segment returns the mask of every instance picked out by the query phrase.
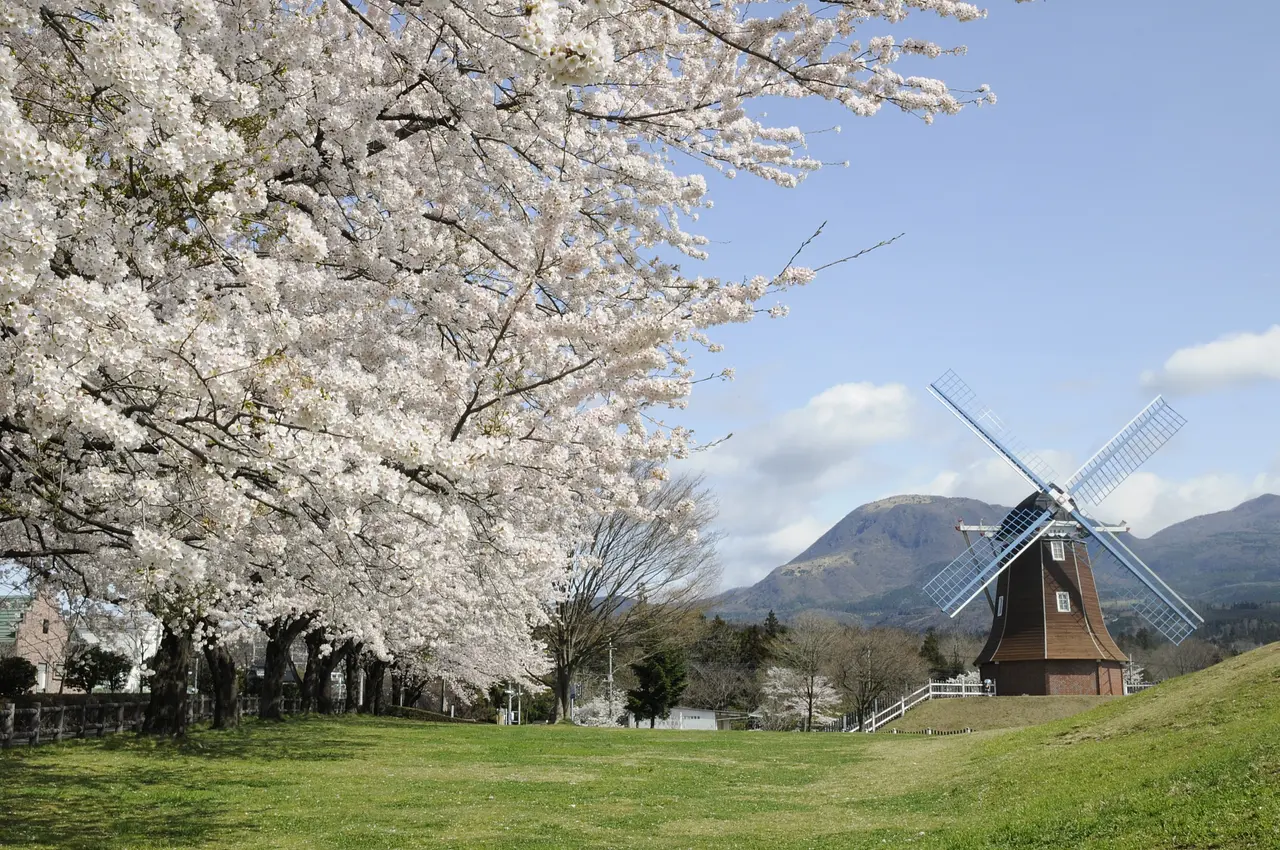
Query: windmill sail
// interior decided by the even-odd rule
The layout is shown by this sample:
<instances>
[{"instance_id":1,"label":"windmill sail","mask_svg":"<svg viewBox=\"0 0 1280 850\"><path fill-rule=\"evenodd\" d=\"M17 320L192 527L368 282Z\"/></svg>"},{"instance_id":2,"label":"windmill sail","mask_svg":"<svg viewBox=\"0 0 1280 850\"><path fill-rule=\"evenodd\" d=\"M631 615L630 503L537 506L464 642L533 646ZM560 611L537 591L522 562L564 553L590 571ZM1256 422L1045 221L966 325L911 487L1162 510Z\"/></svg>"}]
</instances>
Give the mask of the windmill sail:
<instances>
[{"instance_id":1,"label":"windmill sail","mask_svg":"<svg viewBox=\"0 0 1280 850\"><path fill-rule=\"evenodd\" d=\"M1011 513L993 538L980 538L925 586L925 593L952 618L1019 557L1058 522L1078 527L1071 539L1089 539L1139 580L1140 588L1136 609L1153 627L1177 645L1201 624L1204 620L1114 535L1078 509L1076 499L1096 504L1104 499L1181 428L1186 421L1158 396L1097 453L1062 488L1054 482L1055 474L1046 462L1018 440L955 372L950 370L928 387L931 393L1039 491ZM1071 614L1070 591L1061 591L1057 614ZM1050 547L1050 560L1063 561L1065 549ZM1048 609L1044 616L1046 662L1049 658Z\"/></svg>"},{"instance_id":2,"label":"windmill sail","mask_svg":"<svg viewBox=\"0 0 1280 850\"><path fill-rule=\"evenodd\" d=\"M1162 397L1157 397L1074 475L1065 486L1067 492L1092 504L1097 505L1176 433L1185 423L1185 419L1165 403Z\"/></svg>"},{"instance_id":3,"label":"windmill sail","mask_svg":"<svg viewBox=\"0 0 1280 850\"><path fill-rule=\"evenodd\" d=\"M1092 537L1101 551L1105 551L1115 561L1139 580L1138 597L1134 604L1134 610L1154 628L1177 646L1204 622L1202 617L1168 586L1113 533L1098 528L1090 518L1077 511L1072 514Z\"/></svg>"},{"instance_id":4,"label":"windmill sail","mask_svg":"<svg viewBox=\"0 0 1280 850\"><path fill-rule=\"evenodd\" d=\"M1052 524L1052 512L1034 509L1013 510L1004 520L1000 530L994 538L980 537L972 546L925 585L924 591L948 616L953 617L971 601L1019 555L1049 529Z\"/></svg>"},{"instance_id":5,"label":"windmill sail","mask_svg":"<svg viewBox=\"0 0 1280 850\"><path fill-rule=\"evenodd\" d=\"M930 391L989 446L999 454L1026 478L1028 482L1043 492L1047 492L1055 474L1050 466L1011 433L997 415L979 400L971 388L953 371L949 371L928 387Z\"/></svg>"}]
</instances>

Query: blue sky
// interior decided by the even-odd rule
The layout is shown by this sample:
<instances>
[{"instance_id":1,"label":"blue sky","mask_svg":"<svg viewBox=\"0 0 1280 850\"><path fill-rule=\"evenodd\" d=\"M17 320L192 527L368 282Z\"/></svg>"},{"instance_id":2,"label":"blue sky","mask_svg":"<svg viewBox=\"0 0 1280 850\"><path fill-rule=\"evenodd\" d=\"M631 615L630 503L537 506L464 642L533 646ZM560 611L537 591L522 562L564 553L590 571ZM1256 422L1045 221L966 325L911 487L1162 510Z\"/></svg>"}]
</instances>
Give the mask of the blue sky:
<instances>
[{"instance_id":1,"label":"blue sky","mask_svg":"<svg viewBox=\"0 0 1280 850\"><path fill-rule=\"evenodd\" d=\"M793 556L844 514L866 501L902 492L931 492L1011 502L1027 489L926 393L926 385L950 367L958 371L1022 438L1067 476L1159 391L1190 421L1183 431L1096 512L1106 519L1128 519L1140 534L1280 488L1280 288L1272 252L1280 242L1280 119L1270 101L1280 59L1257 35L1280 30L1280 3L1231 4L1229 15L1186 2L1076 0L1020 4L991 2L987 19L963 25L916 15L889 33L969 46L966 56L916 61L905 73L930 73L961 89L989 83L999 103L926 124L893 110L862 120L820 103L767 103L771 119L807 129L843 128L811 138L810 155L851 166L826 168L792 191L747 178L710 180L715 207L695 226L714 241L703 272L729 277L775 272L820 222L830 223L806 257L813 266L905 231L903 239L782 297L791 315L716 332L726 352L694 359L701 373L732 365L736 381L698 387L688 410L671 419L693 427L703 443L733 431L734 438L694 458L721 500L725 586L750 583Z\"/></svg>"}]
</instances>

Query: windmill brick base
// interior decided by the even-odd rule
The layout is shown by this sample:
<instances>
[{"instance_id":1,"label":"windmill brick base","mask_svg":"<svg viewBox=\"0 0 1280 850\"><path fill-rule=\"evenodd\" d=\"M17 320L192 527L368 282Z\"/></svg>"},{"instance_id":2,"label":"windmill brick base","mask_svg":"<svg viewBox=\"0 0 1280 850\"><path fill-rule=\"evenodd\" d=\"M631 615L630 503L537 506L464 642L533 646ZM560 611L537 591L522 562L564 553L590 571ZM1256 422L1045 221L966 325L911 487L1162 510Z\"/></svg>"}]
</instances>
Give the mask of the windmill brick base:
<instances>
[{"instance_id":1,"label":"windmill brick base","mask_svg":"<svg viewBox=\"0 0 1280 850\"><path fill-rule=\"evenodd\" d=\"M1000 576L996 585L996 610L989 638L977 660L982 678L995 681L997 695L1122 695L1124 655L1105 628L1087 550L1083 542L1067 537L1045 537L1021 553Z\"/></svg>"}]
</instances>

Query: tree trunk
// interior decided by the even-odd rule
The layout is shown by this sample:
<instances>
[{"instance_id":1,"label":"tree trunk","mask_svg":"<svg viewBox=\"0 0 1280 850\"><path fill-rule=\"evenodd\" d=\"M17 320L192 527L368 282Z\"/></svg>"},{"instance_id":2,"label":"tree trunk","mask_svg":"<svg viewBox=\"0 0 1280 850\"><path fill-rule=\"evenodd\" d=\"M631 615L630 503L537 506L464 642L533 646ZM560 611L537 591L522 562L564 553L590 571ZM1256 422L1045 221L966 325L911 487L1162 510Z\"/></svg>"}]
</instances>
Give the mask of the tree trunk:
<instances>
[{"instance_id":1,"label":"tree trunk","mask_svg":"<svg viewBox=\"0 0 1280 850\"><path fill-rule=\"evenodd\" d=\"M401 705L416 706L420 699L429 681L424 678L414 680L408 681L404 686Z\"/></svg>"},{"instance_id":2,"label":"tree trunk","mask_svg":"<svg viewBox=\"0 0 1280 850\"><path fill-rule=\"evenodd\" d=\"M265 720L283 720L283 677L289 666L289 653L292 643L307 627L311 620L310 614L295 618L291 617L278 618L265 626L264 630L268 638L265 653L264 675L259 705L259 718Z\"/></svg>"},{"instance_id":3,"label":"tree trunk","mask_svg":"<svg viewBox=\"0 0 1280 850\"><path fill-rule=\"evenodd\" d=\"M154 673L150 680L151 695L141 732L148 734L180 736L186 734L188 706L187 680L192 654L192 639L188 630L176 635L166 623L154 659Z\"/></svg>"},{"instance_id":4,"label":"tree trunk","mask_svg":"<svg viewBox=\"0 0 1280 850\"><path fill-rule=\"evenodd\" d=\"M391 677L391 704L394 706L402 706L404 693L404 675L393 671Z\"/></svg>"},{"instance_id":5,"label":"tree trunk","mask_svg":"<svg viewBox=\"0 0 1280 850\"><path fill-rule=\"evenodd\" d=\"M362 711L376 715L382 714L383 706L382 691L385 673L387 668L387 663L375 657L366 664L366 683Z\"/></svg>"},{"instance_id":6,"label":"tree trunk","mask_svg":"<svg viewBox=\"0 0 1280 850\"><path fill-rule=\"evenodd\" d=\"M348 655L352 646L352 642L348 640L340 647L336 647L326 656L320 659L318 665L316 687L316 710L322 714L331 714L334 710L334 704L332 682L332 675L338 666Z\"/></svg>"},{"instance_id":7,"label":"tree trunk","mask_svg":"<svg viewBox=\"0 0 1280 850\"><path fill-rule=\"evenodd\" d=\"M326 642L325 634L323 628L317 628L306 634L304 639L307 647L307 659L305 672L302 678L300 696L300 709L302 713L310 713L315 707L317 702L321 661L320 654Z\"/></svg>"},{"instance_id":8,"label":"tree trunk","mask_svg":"<svg viewBox=\"0 0 1280 850\"><path fill-rule=\"evenodd\" d=\"M214 711L212 729L226 729L238 726L240 715L239 699L235 660L229 648L219 644L205 646L204 654L214 686Z\"/></svg>"},{"instance_id":9,"label":"tree trunk","mask_svg":"<svg viewBox=\"0 0 1280 850\"><path fill-rule=\"evenodd\" d=\"M650 729L655 729L656 723L656 716L652 716L648 719L650 719Z\"/></svg>"},{"instance_id":10,"label":"tree trunk","mask_svg":"<svg viewBox=\"0 0 1280 850\"><path fill-rule=\"evenodd\" d=\"M360 654L362 650L362 645L349 640L348 644L350 648L345 660L345 672L346 692L344 709L345 713L357 713L359 706L359 686L358 675L360 668Z\"/></svg>"},{"instance_id":11,"label":"tree trunk","mask_svg":"<svg viewBox=\"0 0 1280 850\"><path fill-rule=\"evenodd\" d=\"M570 696L573 668L566 662L558 661L554 675L555 679L554 686L556 698L556 712L558 716L555 720L562 718L572 720L570 708Z\"/></svg>"}]
</instances>

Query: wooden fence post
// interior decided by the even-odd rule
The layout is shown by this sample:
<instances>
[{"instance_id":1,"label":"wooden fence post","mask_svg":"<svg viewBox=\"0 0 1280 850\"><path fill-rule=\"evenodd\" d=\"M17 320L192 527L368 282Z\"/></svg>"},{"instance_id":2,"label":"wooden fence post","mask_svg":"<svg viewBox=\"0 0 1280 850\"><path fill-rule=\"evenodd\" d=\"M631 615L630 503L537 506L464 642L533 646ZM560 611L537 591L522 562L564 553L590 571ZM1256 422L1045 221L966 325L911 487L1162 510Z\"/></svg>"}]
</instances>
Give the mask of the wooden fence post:
<instances>
[{"instance_id":1,"label":"wooden fence post","mask_svg":"<svg viewBox=\"0 0 1280 850\"><path fill-rule=\"evenodd\" d=\"M14 722L16 707L15 703L6 703L0 715L0 746L7 748L12 745L12 739L15 733L15 726Z\"/></svg>"},{"instance_id":2,"label":"wooden fence post","mask_svg":"<svg viewBox=\"0 0 1280 850\"><path fill-rule=\"evenodd\" d=\"M115 732L119 733L124 730L125 721L124 717L125 713L125 707L123 703L116 705L116 715Z\"/></svg>"},{"instance_id":3,"label":"wooden fence post","mask_svg":"<svg viewBox=\"0 0 1280 850\"><path fill-rule=\"evenodd\" d=\"M41 704L37 702L33 704L34 715L33 713L34 720L32 733L29 739L30 745L34 746L40 743L41 713Z\"/></svg>"},{"instance_id":4,"label":"wooden fence post","mask_svg":"<svg viewBox=\"0 0 1280 850\"><path fill-rule=\"evenodd\" d=\"M57 706L57 726L55 734L55 742L60 742L63 740L65 717L65 705L61 704Z\"/></svg>"}]
</instances>

